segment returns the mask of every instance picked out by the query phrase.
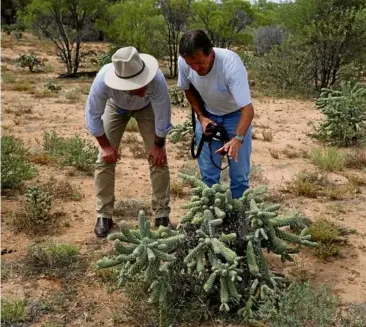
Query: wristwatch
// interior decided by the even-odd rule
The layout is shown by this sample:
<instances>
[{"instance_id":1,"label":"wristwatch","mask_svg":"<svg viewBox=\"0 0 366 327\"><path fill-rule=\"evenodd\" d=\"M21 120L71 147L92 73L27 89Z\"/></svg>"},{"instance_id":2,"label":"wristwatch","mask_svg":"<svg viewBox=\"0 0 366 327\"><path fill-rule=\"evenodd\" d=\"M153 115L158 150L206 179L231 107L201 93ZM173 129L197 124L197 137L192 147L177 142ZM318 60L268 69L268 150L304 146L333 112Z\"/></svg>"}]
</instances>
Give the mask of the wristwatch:
<instances>
[{"instance_id":1,"label":"wristwatch","mask_svg":"<svg viewBox=\"0 0 366 327\"><path fill-rule=\"evenodd\" d=\"M243 143L244 139L245 136L241 134L236 134L235 137L237 139L242 143Z\"/></svg>"},{"instance_id":2,"label":"wristwatch","mask_svg":"<svg viewBox=\"0 0 366 327\"><path fill-rule=\"evenodd\" d=\"M156 141L154 141L155 145L159 147L159 148L163 148L165 145L165 138L162 138L158 141L154 140Z\"/></svg>"}]
</instances>

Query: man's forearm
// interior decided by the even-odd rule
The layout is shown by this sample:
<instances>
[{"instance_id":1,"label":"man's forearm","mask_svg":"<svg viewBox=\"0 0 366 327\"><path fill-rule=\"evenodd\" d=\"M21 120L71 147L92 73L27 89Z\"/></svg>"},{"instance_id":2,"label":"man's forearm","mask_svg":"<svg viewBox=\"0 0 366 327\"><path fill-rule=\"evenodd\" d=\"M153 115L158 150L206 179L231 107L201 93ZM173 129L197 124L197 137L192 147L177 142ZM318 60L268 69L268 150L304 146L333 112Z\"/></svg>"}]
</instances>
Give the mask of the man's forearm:
<instances>
[{"instance_id":1,"label":"man's forearm","mask_svg":"<svg viewBox=\"0 0 366 327\"><path fill-rule=\"evenodd\" d=\"M254 116L254 109L252 104L250 104L246 106L241 108L241 115L240 120L236 129L236 134L245 135L251 124Z\"/></svg>"},{"instance_id":2,"label":"man's forearm","mask_svg":"<svg viewBox=\"0 0 366 327\"><path fill-rule=\"evenodd\" d=\"M103 148L110 145L110 143L108 139L104 133L102 136L100 136L96 137L97 141L101 148Z\"/></svg>"},{"instance_id":3,"label":"man's forearm","mask_svg":"<svg viewBox=\"0 0 366 327\"><path fill-rule=\"evenodd\" d=\"M185 94L187 98L193 109L197 115L198 116L202 115L203 113L201 102L199 98L190 90L185 90Z\"/></svg>"}]
</instances>

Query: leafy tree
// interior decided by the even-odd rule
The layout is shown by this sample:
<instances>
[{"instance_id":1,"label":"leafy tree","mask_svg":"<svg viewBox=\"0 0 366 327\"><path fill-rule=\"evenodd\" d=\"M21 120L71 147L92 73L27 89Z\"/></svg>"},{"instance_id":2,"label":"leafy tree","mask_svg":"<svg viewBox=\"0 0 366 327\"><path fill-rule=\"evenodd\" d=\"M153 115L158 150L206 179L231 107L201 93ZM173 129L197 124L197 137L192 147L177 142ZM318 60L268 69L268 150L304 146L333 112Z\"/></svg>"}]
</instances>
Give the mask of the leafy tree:
<instances>
[{"instance_id":1,"label":"leafy tree","mask_svg":"<svg viewBox=\"0 0 366 327\"><path fill-rule=\"evenodd\" d=\"M245 44L249 39L249 35L243 33L246 27L252 23L254 17L254 13L249 2L241 0L229 0L223 1L221 5L212 0L204 0L192 4L192 10L193 14L191 26L197 28L201 28L205 30L211 39L214 45L220 47L225 47L229 48L235 44Z\"/></svg>"},{"instance_id":2,"label":"leafy tree","mask_svg":"<svg viewBox=\"0 0 366 327\"><path fill-rule=\"evenodd\" d=\"M160 30L167 45L169 52L169 64L170 74L173 78L177 76L177 66L178 52L179 42L182 32L186 29L188 16L190 15L191 10L191 6L192 0L159 0L158 5L164 19L164 26Z\"/></svg>"},{"instance_id":3,"label":"leafy tree","mask_svg":"<svg viewBox=\"0 0 366 327\"><path fill-rule=\"evenodd\" d=\"M141 1L127 0L125 1L120 1L108 7L102 19L99 19L97 23L98 27L105 33L106 38L112 42L116 47L133 46L140 52L147 52L155 54L153 45L154 43L156 32L154 27L158 22L158 13L157 8L154 7L154 0L143 0Z\"/></svg>"},{"instance_id":4,"label":"leafy tree","mask_svg":"<svg viewBox=\"0 0 366 327\"><path fill-rule=\"evenodd\" d=\"M364 50L366 45L366 31L365 27L366 15L366 2L363 0L327 0L323 1L311 0L297 0L296 2L283 5L280 11L282 21L290 33L289 40L294 48L303 48L305 53L309 56L309 64L316 90L336 84L339 77L339 71L342 66L354 62L365 64Z\"/></svg>"},{"instance_id":5,"label":"leafy tree","mask_svg":"<svg viewBox=\"0 0 366 327\"><path fill-rule=\"evenodd\" d=\"M32 0L23 13L26 22L34 28L35 32L51 40L56 46L58 56L66 65L68 73L75 73L78 71L80 62L82 57L81 44L84 36L87 31L88 24L95 16L98 12L98 6L102 6L103 2L95 0Z\"/></svg>"},{"instance_id":6,"label":"leafy tree","mask_svg":"<svg viewBox=\"0 0 366 327\"><path fill-rule=\"evenodd\" d=\"M210 0L203 0L201 1L197 1L192 4L192 15L190 21L190 28L204 29L207 33L211 40L215 44L216 42L216 36L214 24L215 16L215 12L220 10L219 4L214 1Z\"/></svg>"}]
</instances>

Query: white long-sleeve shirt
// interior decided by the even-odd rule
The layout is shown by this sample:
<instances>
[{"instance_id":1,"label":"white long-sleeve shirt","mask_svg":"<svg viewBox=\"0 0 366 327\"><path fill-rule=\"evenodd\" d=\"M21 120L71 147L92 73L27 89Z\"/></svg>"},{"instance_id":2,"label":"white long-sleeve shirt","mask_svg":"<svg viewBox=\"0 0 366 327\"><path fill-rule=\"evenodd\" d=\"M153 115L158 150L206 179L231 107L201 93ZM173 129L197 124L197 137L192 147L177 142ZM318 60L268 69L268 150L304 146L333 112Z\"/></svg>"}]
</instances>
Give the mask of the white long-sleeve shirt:
<instances>
[{"instance_id":1,"label":"white long-sleeve shirt","mask_svg":"<svg viewBox=\"0 0 366 327\"><path fill-rule=\"evenodd\" d=\"M163 74L159 69L153 80L149 83L144 97L140 97L129 94L130 92L113 89L107 86L104 81L104 77L108 68L111 64L107 64L99 71L91 87L86 104L85 113L86 127L92 135L98 137L104 135L104 130L102 118L108 98L121 109L128 110L139 110L151 103L155 116L155 132L158 137L165 137L172 127L171 120L171 106L169 97L169 93L166 81Z\"/></svg>"}]
</instances>

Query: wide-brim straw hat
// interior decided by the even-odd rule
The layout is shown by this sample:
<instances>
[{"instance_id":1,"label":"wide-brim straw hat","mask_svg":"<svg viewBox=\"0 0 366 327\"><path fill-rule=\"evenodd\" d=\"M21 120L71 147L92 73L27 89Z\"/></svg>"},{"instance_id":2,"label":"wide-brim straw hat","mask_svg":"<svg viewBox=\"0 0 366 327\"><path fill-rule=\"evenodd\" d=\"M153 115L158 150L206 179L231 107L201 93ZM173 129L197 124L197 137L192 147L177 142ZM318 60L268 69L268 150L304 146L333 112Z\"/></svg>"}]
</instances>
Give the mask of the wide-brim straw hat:
<instances>
[{"instance_id":1,"label":"wide-brim straw hat","mask_svg":"<svg viewBox=\"0 0 366 327\"><path fill-rule=\"evenodd\" d=\"M158 61L152 56L148 54L139 54L137 50L133 47L131 46L118 49L112 57L112 64L107 71L104 79L107 86L114 89L127 91L140 89L150 83L156 75L158 70Z\"/></svg>"}]
</instances>

